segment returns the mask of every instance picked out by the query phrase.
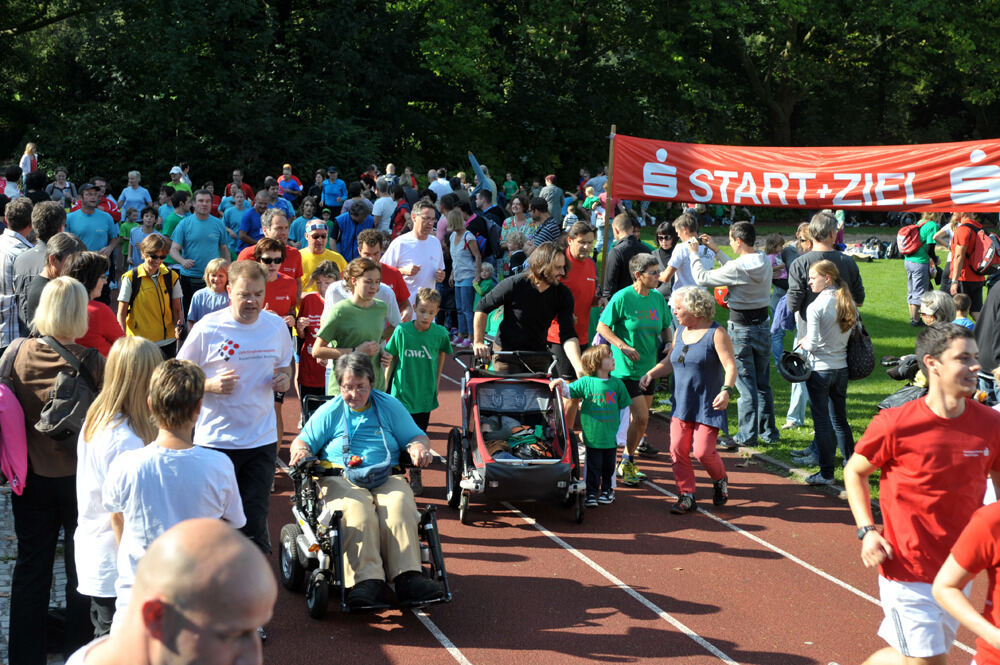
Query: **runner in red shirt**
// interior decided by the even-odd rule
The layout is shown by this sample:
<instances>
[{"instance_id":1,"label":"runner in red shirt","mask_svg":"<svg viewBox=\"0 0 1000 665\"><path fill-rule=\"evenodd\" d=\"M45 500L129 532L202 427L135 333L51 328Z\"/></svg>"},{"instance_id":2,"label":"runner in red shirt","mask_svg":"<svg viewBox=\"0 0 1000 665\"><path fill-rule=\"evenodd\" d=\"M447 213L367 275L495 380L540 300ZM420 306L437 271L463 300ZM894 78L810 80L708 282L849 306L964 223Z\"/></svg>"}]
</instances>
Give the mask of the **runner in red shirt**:
<instances>
[{"instance_id":1,"label":"runner in red shirt","mask_svg":"<svg viewBox=\"0 0 1000 665\"><path fill-rule=\"evenodd\" d=\"M290 224L284 212L275 208L265 211L261 218L263 235L267 238L275 239L285 246L285 257L280 269L281 273L290 277L300 284L302 275L302 264L300 251L287 244ZM251 245L243 249L238 255L237 260L254 260L255 246Z\"/></svg>"},{"instance_id":2,"label":"runner in red shirt","mask_svg":"<svg viewBox=\"0 0 1000 665\"><path fill-rule=\"evenodd\" d=\"M978 509L956 542L950 554L935 579L933 589L935 600L965 627L977 634L975 661L976 665L1000 665L1000 589L997 585L997 572L1000 565L1000 503L995 503ZM983 614L977 612L963 590L984 569L988 574L988 587Z\"/></svg>"},{"instance_id":3,"label":"runner in red shirt","mask_svg":"<svg viewBox=\"0 0 1000 665\"><path fill-rule=\"evenodd\" d=\"M985 282L985 276L975 273L970 267L968 262L976 242L976 233L983 228L977 213L971 212L962 213L957 212L953 215L961 215L961 221L955 230L951 245L951 280L950 294L954 295L961 292L969 295L972 302L970 310L974 319L978 318L978 314L982 309L983 300L982 289Z\"/></svg>"},{"instance_id":4,"label":"runner in red shirt","mask_svg":"<svg viewBox=\"0 0 1000 665\"><path fill-rule=\"evenodd\" d=\"M316 292L307 293L302 299L296 324L299 338L302 342L299 353L298 385L300 398L303 402L302 412L305 413L304 398L308 395L324 396L326 384L326 365L318 362L312 355L312 348L321 324L321 319L324 308L324 295L331 284L340 278L339 270L332 261L323 261L313 272L311 277L317 288Z\"/></svg>"},{"instance_id":5,"label":"runner in red shirt","mask_svg":"<svg viewBox=\"0 0 1000 665\"><path fill-rule=\"evenodd\" d=\"M233 182L227 184L225 188L225 196L232 196L232 190L235 186L243 191L248 201L253 201L254 199L255 193L251 186L243 181L243 171L240 169L234 169L232 176L233 178Z\"/></svg>"},{"instance_id":6,"label":"runner in red shirt","mask_svg":"<svg viewBox=\"0 0 1000 665\"><path fill-rule=\"evenodd\" d=\"M366 229L358 234L358 249L361 257L370 259L381 265L381 281L393 290L400 312L402 322L408 322L412 316L413 311L409 301L410 292L399 270L392 266L380 262L384 249L385 236L375 229Z\"/></svg>"},{"instance_id":7,"label":"runner in red shirt","mask_svg":"<svg viewBox=\"0 0 1000 665\"><path fill-rule=\"evenodd\" d=\"M862 543L861 558L866 567L880 566L879 587L885 617L878 633L889 645L872 656L866 663L922 663L944 665L959 624L932 599L931 583L963 528L984 498L987 473L1000 474L1000 447L995 436L1000 427L1000 413L970 398L977 384L978 351L971 331L953 323L935 323L919 333L915 351L928 382L928 396L879 413L872 421L843 472L849 502ZM876 468L881 468L880 501L885 533L880 533L873 521L868 480Z\"/></svg>"}]
</instances>

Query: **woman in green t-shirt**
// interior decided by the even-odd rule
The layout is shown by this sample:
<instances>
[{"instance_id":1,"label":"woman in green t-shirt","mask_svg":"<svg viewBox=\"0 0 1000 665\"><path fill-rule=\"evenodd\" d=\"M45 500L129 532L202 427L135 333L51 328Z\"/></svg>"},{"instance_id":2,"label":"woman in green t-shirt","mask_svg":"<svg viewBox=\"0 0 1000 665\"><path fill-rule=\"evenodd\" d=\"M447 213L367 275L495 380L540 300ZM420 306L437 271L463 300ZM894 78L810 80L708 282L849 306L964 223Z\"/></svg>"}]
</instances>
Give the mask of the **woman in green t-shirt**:
<instances>
[{"instance_id":1,"label":"woman in green t-shirt","mask_svg":"<svg viewBox=\"0 0 1000 665\"><path fill-rule=\"evenodd\" d=\"M339 357L356 351L371 357L375 378L374 389L383 391L385 384L385 376L380 363L381 344L386 330L387 305L376 298L381 281L381 269L378 263L366 258L356 258L349 263L343 277L351 298L335 303L322 322L313 347L313 356L318 360L335 360ZM331 375L327 388L328 395L339 395L339 387Z\"/></svg>"}]
</instances>

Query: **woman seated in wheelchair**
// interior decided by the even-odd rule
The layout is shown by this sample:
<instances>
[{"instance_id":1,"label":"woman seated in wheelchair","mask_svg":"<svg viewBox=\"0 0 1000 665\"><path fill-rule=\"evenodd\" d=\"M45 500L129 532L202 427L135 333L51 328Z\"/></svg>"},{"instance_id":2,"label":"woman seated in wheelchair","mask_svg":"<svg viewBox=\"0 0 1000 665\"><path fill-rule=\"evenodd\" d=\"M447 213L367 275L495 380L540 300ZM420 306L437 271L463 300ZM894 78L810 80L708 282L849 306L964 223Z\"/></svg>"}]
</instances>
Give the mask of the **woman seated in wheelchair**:
<instances>
[{"instance_id":1,"label":"woman seated in wheelchair","mask_svg":"<svg viewBox=\"0 0 1000 665\"><path fill-rule=\"evenodd\" d=\"M434 600L444 595L443 587L422 574L418 531L419 515L414 497L405 476L391 474L405 452L416 467L426 467L432 459L428 437L419 429L401 402L384 392L373 390L374 372L370 358L360 353L350 353L338 358L335 365L335 376L341 394L326 403L313 414L291 446L290 462L292 466L308 456L316 456L344 469L343 474L326 476L321 479L323 501L333 501L342 514L344 584L349 590L346 603L353 609L381 604L385 580L392 580L398 602L404 605Z\"/></svg>"}]
</instances>

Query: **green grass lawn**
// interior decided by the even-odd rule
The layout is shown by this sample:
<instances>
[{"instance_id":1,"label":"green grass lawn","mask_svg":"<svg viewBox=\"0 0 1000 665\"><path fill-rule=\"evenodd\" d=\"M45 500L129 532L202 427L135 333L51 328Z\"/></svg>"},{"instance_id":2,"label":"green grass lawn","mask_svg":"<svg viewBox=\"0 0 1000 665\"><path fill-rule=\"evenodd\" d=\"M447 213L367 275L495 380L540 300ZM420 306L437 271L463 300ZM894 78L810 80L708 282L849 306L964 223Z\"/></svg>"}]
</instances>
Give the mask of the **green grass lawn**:
<instances>
[{"instance_id":1,"label":"green grass lawn","mask_svg":"<svg viewBox=\"0 0 1000 665\"><path fill-rule=\"evenodd\" d=\"M858 263L866 294L865 304L859 309L865 325L873 341L876 363L873 373L865 379L849 383L847 404L848 418L855 442L859 440L877 410L876 406L884 397L901 388L904 384L888 377L877 361L886 355L899 356L913 352L915 339L919 329L910 326L906 295L906 276L902 260L876 260L870 263ZM791 450L808 447L812 437L811 413L807 406L804 427L781 431L781 442L774 444L760 444L759 451L792 464ZM771 380L774 396L777 427L784 424L789 402L790 386L771 365ZM735 399L728 410L731 435L737 431ZM655 403L667 397L667 393L659 393L654 400L654 409L668 413L670 408ZM715 319L721 324L728 322L728 310L719 307ZM759 234L774 230L790 235L789 227L774 227L758 229ZM878 473L872 475L873 496L877 496ZM653 231L646 228L642 238L652 244ZM838 483L843 481L842 470L838 463L835 472ZM790 349L793 336L791 332L786 335L786 349ZM724 233L720 227L708 229L714 235ZM728 247L722 247L727 254L732 255ZM860 228L853 231L863 233L866 228Z\"/></svg>"}]
</instances>

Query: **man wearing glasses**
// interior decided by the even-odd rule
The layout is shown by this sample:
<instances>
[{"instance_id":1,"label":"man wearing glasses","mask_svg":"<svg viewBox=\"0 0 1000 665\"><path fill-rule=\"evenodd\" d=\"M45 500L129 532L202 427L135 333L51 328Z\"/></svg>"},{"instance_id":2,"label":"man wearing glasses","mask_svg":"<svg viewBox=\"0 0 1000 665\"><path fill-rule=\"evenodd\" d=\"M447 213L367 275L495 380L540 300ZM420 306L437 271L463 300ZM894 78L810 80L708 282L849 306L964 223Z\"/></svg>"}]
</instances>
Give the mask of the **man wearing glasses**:
<instances>
[{"instance_id":1,"label":"man wearing glasses","mask_svg":"<svg viewBox=\"0 0 1000 665\"><path fill-rule=\"evenodd\" d=\"M307 222L305 234L306 246L300 253L302 270L301 283L301 290L302 294L318 291L312 280L312 275L317 266L324 261L333 261L341 272L346 271L347 263L344 257L326 247L329 231L325 222L320 219L314 219Z\"/></svg>"}]
</instances>

